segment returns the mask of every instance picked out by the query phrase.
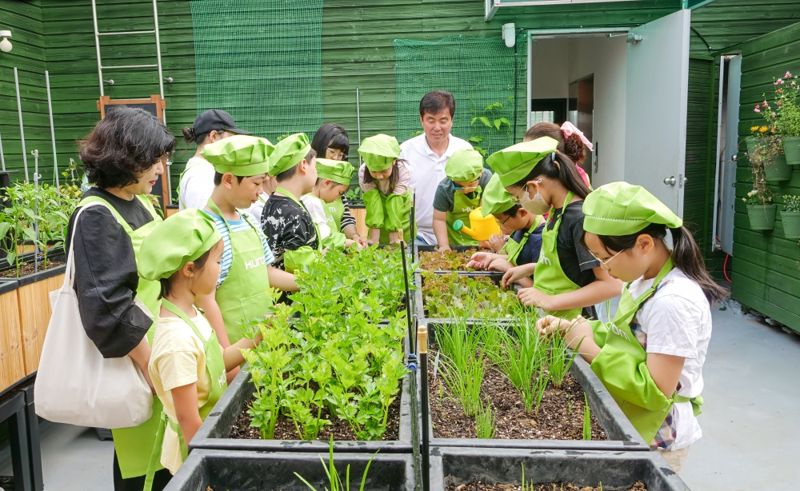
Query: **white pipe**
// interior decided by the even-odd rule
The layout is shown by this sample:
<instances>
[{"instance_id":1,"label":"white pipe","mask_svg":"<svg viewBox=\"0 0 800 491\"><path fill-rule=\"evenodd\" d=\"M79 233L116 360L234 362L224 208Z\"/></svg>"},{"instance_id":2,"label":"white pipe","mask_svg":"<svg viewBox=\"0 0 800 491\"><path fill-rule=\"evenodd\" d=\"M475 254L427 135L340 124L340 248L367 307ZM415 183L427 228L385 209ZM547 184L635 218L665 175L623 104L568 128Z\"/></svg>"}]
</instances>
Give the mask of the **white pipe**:
<instances>
[{"instance_id":1,"label":"white pipe","mask_svg":"<svg viewBox=\"0 0 800 491\"><path fill-rule=\"evenodd\" d=\"M93 23L94 29L94 34L96 50L97 64L99 84L100 96L104 96L104 83L102 69L102 64L99 35L97 15L96 2L95 0L92 0L91 4L92 6Z\"/></svg>"},{"instance_id":2,"label":"white pipe","mask_svg":"<svg viewBox=\"0 0 800 491\"><path fill-rule=\"evenodd\" d=\"M34 196L34 213L35 217L33 222L35 239L34 242L34 272L38 274L39 266L39 258L41 251L39 247L39 208L38 195L39 185L38 185L40 176L38 170L39 153L38 149L35 149L31 152L34 158L34 187L35 191Z\"/></svg>"},{"instance_id":3,"label":"white pipe","mask_svg":"<svg viewBox=\"0 0 800 491\"><path fill-rule=\"evenodd\" d=\"M163 77L162 62L160 44L160 34L158 14L157 0L153 0L153 9L154 25L156 48L157 61L158 79L161 99L164 100L164 92ZM166 114L165 107L162 111L162 122L166 125ZM165 178L162 184L166 186L169 181Z\"/></svg>"},{"instance_id":4,"label":"white pipe","mask_svg":"<svg viewBox=\"0 0 800 491\"><path fill-rule=\"evenodd\" d=\"M27 154L25 142L24 129L22 111L17 67L13 67L14 74L16 94L20 134L20 139L22 156L25 175L25 182L29 181L27 158Z\"/></svg>"},{"instance_id":5,"label":"white pipe","mask_svg":"<svg viewBox=\"0 0 800 491\"><path fill-rule=\"evenodd\" d=\"M0 164L2 167L1 171L6 171L6 168L4 154L1 134L0 136Z\"/></svg>"},{"instance_id":6,"label":"white pipe","mask_svg":"<svg viewBox=\"0 0 800 491\"><path fill-rule=\"evenodd\" d=\"M59 170L57 160L56 140L55 137L53 115L49 71L45 70L45 76L46 86L48 102L49 120L53 155L54 175L56 188L59 188L60 183L59 180Z\"/></svg>"}]
</instances>

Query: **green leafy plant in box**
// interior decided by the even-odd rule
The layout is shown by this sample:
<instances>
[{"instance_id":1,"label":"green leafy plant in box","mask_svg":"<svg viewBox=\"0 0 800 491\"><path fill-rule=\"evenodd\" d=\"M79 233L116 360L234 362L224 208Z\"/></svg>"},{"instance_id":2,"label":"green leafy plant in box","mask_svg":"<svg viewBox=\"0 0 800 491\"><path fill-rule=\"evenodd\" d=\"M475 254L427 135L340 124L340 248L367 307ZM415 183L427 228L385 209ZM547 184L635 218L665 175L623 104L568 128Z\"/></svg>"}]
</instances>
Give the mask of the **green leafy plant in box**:
<instances>
[{"instance_id":1,"label":"green leafy plant in box","mask_svg":"<svg viewBox=\"0 0 800 491\"><path fill-rule=\"evenodd\" d=\"M511 318L522 313L522 307L513 290L504 290L498 287L490 278L483 276L478 277L460 276L456 273L448 274L437 274L422 272L423 284L422 288L424 307L429 318L439 318L460 317L482 319L496 319Z\"/></svg>"}]
</instances>

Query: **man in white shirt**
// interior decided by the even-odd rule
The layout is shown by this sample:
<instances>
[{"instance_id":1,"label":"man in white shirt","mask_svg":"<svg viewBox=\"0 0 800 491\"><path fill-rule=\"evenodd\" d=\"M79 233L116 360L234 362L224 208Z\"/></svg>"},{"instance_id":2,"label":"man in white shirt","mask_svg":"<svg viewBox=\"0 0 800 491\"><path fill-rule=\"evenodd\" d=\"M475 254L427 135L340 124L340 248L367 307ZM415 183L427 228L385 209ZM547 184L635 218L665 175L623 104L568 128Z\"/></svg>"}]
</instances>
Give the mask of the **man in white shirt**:
<instances>
[{"instance_id":1,"label":"man in white shirt","mask_svg":"<svg viewBox=\"0 0 800 491\"><path fill-rule=\"evenodd\" d=\"M455 110L455 99L449 92L436 90L428 93L421 99L419 108L420 120L424 133L402 143L400 158L408 162L411 173L411 185L415 192L415 220L417 228L416 242L421 245L436 245L436 239L433 230L433 202L437 186L445 176L445 163L454 152L464 149L472 149L471 143L450 134Z\"/></svg>"},{"instance_id":2,"label":"man in white shirt","mask_svg":"<svg viewBox=\"0 0 800 491\"><path fill-rule=\"evenodd\" d=\"M217 109L211 109L204 112L197 117L192 128L184 128L182 132L186 141L197 143L196 154L188 160L179 181L179 209L191 208L204 209L214 188L214 167L200 155L205 145L212 143L236 134L250 135L249 133L238 128L232 116L225 111Z\"/></svg>"}]
</instances>

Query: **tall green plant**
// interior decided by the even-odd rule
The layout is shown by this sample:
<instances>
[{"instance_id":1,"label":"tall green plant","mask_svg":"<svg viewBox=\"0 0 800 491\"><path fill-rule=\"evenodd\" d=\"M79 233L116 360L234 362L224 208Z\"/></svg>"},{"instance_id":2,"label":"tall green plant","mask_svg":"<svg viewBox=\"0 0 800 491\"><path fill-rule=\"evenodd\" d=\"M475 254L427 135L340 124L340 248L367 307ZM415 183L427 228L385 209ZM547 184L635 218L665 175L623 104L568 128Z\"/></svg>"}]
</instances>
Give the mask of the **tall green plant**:
<instances>
[{"instance_id":1,"label":"tall green plant","mask_svg":"<svg viewBox=\"0 0 800 491\"><path fill-rule=\"evenodd\" d=\"M329 443L328 463L321 457L319 458L325 472L328 483L327 491L351 491L350 476L350 463L346 467L344 480L340 477L335 465L333 440L331 436ZM366 482L371 465L377 452L368 461L361 476L359 491L364 491L366 488ZM294 471L294 475L299 479L312 491L319 491L309 481L298 473Z\"/></svg>"}]
</instances>

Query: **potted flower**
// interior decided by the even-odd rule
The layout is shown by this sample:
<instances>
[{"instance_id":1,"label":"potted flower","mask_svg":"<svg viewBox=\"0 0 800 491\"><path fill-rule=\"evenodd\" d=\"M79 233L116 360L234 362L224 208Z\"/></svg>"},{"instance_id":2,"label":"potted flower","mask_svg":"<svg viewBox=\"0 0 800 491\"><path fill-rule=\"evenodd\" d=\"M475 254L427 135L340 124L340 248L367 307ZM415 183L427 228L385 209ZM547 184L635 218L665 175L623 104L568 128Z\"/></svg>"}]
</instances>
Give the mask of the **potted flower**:
<instances>
[{"instance_id":1,"label":"potted flower","mask_svg":"<svg viewBox=\"0 0 800 491\"><path fill-rule=\"evenodd\" d=\"M795 76L791 72L787 71L784 76L774 81L776 100L775 128L782 137L784 150L788 165L800 165L800 84Z\"/></svg>"},{"instance_id":2,"label":"potted flower","mask_svg":"<svg viewBox=\"0 0 800 491\"><path fill-rule=\"evenodd\" d=\"M791 195L783 195L783 210L780 212L785 238L795 240L800 239L800 195Z\"/></svg>"},{"instance_id":3,"label":"potted flower","mask_svg":"<svg viewBox=\"0 0 800 491\"><path fill-rule=\"evenodd\" d=\"M746 194L742 199L746 206L751 230L757 230L768 231L773 229L774 225L776 210L776 206L772 201L771 195L763 182L755 181L753 189Z\"/></svg>"},{"instance_id":4,"label":"potted flower","mask_svg":"<svg viewBox=\"0 0 800 491\"><path fill-rule=\"evenodd\" d=\"M748 154L749 161L753 168L759 168L763 169L764 178L767 182L774 183L787 181L791 178L792 170L787 164L786 157L785 159L781 136L773 134L766 134L756 139L754 146L753 151Z\"/></svg>"}]
</instances>

